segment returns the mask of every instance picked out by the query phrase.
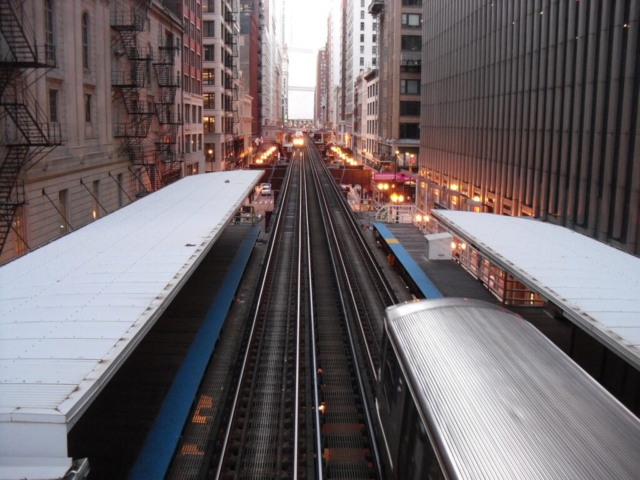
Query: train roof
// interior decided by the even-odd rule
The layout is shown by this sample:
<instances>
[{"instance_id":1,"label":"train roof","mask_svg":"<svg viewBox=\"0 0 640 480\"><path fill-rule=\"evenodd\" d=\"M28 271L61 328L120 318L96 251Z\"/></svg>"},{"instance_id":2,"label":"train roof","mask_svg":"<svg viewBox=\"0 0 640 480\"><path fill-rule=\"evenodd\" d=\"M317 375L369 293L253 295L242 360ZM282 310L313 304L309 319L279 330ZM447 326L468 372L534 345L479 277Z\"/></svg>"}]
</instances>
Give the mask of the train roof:
<instances>
[{"instance_id":1,"label":"train roof","mask_svg":"<svg viewBox=\"0 0 640 480\"><path fill-rule=\"evenodd\" d=\"M446 467L452 478L563 478L568 479L637 478L640 471L640 421L593 379L529 323L501 308L474 300L460 299L442 299L413 302L388 308L386 327L404 369L413 396L420 405L421 414L439 451L446 452Z\"/></svg>"}]
</instances>

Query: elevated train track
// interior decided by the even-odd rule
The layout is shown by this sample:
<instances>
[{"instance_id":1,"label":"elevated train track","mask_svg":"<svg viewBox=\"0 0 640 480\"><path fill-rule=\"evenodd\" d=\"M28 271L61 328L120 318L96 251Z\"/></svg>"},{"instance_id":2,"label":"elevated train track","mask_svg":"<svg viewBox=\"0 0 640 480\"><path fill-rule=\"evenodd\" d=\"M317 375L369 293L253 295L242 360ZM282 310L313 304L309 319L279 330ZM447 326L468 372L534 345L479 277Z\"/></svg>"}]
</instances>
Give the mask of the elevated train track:
<instances>
[{"instance_id":1,"label":"elevated train track","mask_svg":"<svg viewBox=\"0 0 640 480\"><path fill-rule=\"evenodd\" d=\"M242 346L244 350L232 383L226 406L222 409L200 477L209 479L272 478L381 478L371 410L378 365L384 308L398 301L368 247L360 227L312 142L306 142L306 146L295 151L284 182L272 224L272 234L263 267L263 275Z\"/></svg>"}]
</instances>

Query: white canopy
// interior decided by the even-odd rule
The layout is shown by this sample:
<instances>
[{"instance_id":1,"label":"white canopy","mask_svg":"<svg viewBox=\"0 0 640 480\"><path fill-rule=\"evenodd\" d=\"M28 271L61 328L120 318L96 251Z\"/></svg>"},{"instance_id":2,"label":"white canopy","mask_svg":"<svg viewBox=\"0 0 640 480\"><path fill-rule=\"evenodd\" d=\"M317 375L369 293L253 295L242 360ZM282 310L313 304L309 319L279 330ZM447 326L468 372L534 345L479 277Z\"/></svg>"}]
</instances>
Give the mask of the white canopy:
<instances>
[{"instance_id":1,"label":"white canopy","mask_svg":"<svg viewBox=\"0 0 640 480\"><path fill-rule=\"evenodd\" d=\"M43 471L64 473L70 464L66 449L66 434L153 325L212 246L231 217L261 177L262 171L240 170L187 177L20 258L0 268L0 479L19 471L21 478L40 478ZM39 470L23 470L24 465L35 466L42 464Z\"/></svg>"},{"instance_id":2,"label":"white canopy","mask_svg":"<svg viewBox=\"0 0 640 480\"><path fill-rule=\"evenodd\" d=\"M491 214L442 210L432 210L432 215L459 236L475 246L504 269L535 291L563 309L565 316L593 335L636 367L640 369L640 258L636 257L569 229L529 218L504 216Z\"/></svg>"}]
</instances>

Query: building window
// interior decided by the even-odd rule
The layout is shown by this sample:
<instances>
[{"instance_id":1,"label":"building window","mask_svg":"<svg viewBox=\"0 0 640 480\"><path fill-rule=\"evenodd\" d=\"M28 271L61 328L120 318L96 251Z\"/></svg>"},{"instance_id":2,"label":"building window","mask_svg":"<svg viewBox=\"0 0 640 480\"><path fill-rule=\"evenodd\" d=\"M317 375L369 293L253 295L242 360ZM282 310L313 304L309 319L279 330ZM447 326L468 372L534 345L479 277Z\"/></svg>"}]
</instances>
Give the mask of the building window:
<instances>
[{"instance_id":1,"label":"building window","mask_svg":"<svg viewBox=\"0 0 640 480\"><path fill-rule=\"evenodd\" d=\"M190 38L193 40L195 40L195 25L196 24L192 23L190 25Z\"/></svg>"},{"instance_id":2,"label":"building window","mask_svg":"<svg viewBox=\"0 0 640 480\"><path fill-rule=\"evenodd\" d=\"M98 179L93 182L93 198L92 215L94 220L100 217L100 213L99 208L100 208L99 204L100 194L100 183Z\"/></svg>"},{"instance_id":3,"label":"building window","mask_svg":"<svg viewBox=\"0 0 640 480\"><path fill-rule=\"evenodd\" d=\"M193 77L191 77L191 93L199 93L196 89L195 78Z\"/></svg>"},{"instance_id":4,"label":"building window","mask_svg":"<svg viewBox=\"0 0 640 480\"><path fill-rule=\"evenodd\" d=\"M82 56L83 68L88 69L89 67L89 17L87 13L83 13L82 18Z\"/></svg>"},{"instance_id":5,"label":"building window","mask_svg":"<svg viewBox=\"0 0 640 480\"><path fill-rule=\"evenodd\" d=\"M117 175L118 193L118 205L120 209L124 204L124 177L122 173L121 173Z\"/></svg>"},{"instance_id":6,"label":"building window","mask_svg":"<svg viewBox=\"0 0 640 480\"><path fill-rule=\"evenodd\" d=\"M204 108L207 109L214 109L215 107L215 93L204 93L203 101L204 103Z\"/></svg>"},{"instance_id":7,"label":"building window","mask_svg":"<svg viewBox=\"0 0 640 480\"><path fill-rule=\"evenodd\" d=\"M420 94L420 81L416 79L412 80L402 79L400 81L400 94Z\"/></svg>"},{"instance_id":8,"label":"building window","mask_svg":"<svg viewBox=\"0 0 640 480\"><path fill-rule=\"evenodd\" d=\"M185 104L184 106L185 120L185 124L189 124L191 119L191 113L190 115L191 109L191 105L189 104Z\"/></svg>"},{"instance_id":9,"label":"building window","mask_svg":"<svg viewBox=\"0 0 640 480\"><path fill-rule=\"evenodd\" d=\"M374 34L372 36L372 41L373 43L377 43L377 36L378 35Z\"/></svg>"},{"instance_id":10,"label":"building window","mask_svg":"<svg viewBox=\"0 0 640 480\"><path fill-rule=\"evenodd\" d=\"M203 83L205 85L214 85L215 83L215 70L213 69L204 69L202 73Z\"/></svg>"},{"instance_id":11,"label":"building window","mask_svg":"<svg viewBox=\"0 0 640 480\"><path fill-rule=\"evenodd\" d=\"M200 54L197 54L196 57L196 66L197 70L200 70L201 68L201 58Z\"/></svg>"},{"instance_id":12,"label":"building window","mask_svg":"<svg viewBox=\"0 0 640 480\"><path fill-rule=\"evenodd\" d=\"M421 23L421 14L405 13L404 12L401 16L401 21L403 26L410 27L420 27Z\"/></svg>"},{"instance_id":13,"label":"building window","mask_svg":"<svg viewBox=\"0 0 640 480\"><path fill-rule=\"evenodd\" d=\"M202 107L200 106L197 107L198 111L197 118L197 122L195 123L201 124L202 122Z\"/></svg>"},{"instance_id":14,"label":"building window","mask_svg":"<svg viewBox=\"0 0 640 480\"><path fill-rule=\"evenodd\" d=\"M190 24L188 17L184 16L186 17L183 17L183 33L186 35L188 35L189 31L189 22Z\"/></svg>"},{"instance_id":15,"label":"building window","mask_svg":"<svg viewBox=\"0 0 640 480\"><path fill-rule=\"evenodd\" d=\"M365 13L363 9L362 11L361 9L360 18L364 20L365 18Z\"/></svg>"},{"instance_id":16,"label":"building window","mask_svg":"<svg viewBox=\"0 0 640 480\"><path fill-rule=\"evenodd\" d=\"M360 30L363 31L365 30L365 22L361 22L360 25Z\"/></svg>"},{"instance_id":17,"label":"building window","mask_svg":"<svg viewBox=\"0 0 640 480\"><path fill-rule=\"evenodd\" d=\"M422 6L422 0L402 0L402 6Z\"/></svg>"},{"instance_id":18,"label":"building window","mask_svg":"<svg viewBox=\"0 0 640 480\"><path fill-rule=\"evenodd\" d=\"M364 53L364 49L365 49L364 45L361 45L360 48L360 52L361 54Z\"/></svg>"},{"instance_id":19,"label":"building window","mask_svg":"<svg viewBox=\"0 0 640 480\"><path fill-rule=\"evenodd\" d=\"M92 96L86 93L85 98L85 122L90 123L91 123L92 119L91 104Z\"/></svg>"},{"instance_id":20,"label":"building window","mask_svg":"<svg viewBox=\"0 0 640 480\"><path fill-rule=\"evenodd\" d=\"M373 57L372 60L372 64L374 67L377 63L377 61L376 57Z\"/></svg>"},{"instance_id":21,"label":"building window","mask_svg":"<svg viewBox=\"0 0 640 480\"><path fill-rule=\"evenodd\" d=\"M15 234L14 239L14 253L17 257L26 253L27 253L27 246L25 242L26 236L26 231L25 210L23 206L19 206L16 210L12 224L12 228Z\"/></svg>"},{"instance_id":22,"label":"building window","mask_svg":"<svg viewBox=\"0 0 640 480\"><path fill-rule=\"evenodd\" d=\"M421 51L422 41L422 37L418 35L401 35L401 50L406 51Z\"/></svg>"},{"instance_id":23,"label":"building window","mask_svg":"<svg viewBox=\"0 0 640 480\"><path fill-rule=\"evenodd\" d=\"M214 45L205 45L204 48L204 61L214 61Z\"/></svg>"},{"instance_id":24,"label":"building window","mask_svg":"<svg viewBox=\"0 0 640 480\"><path fill-rule=\"evenodd\" d=\"M59 203L58 208L60 216L60 234L66 234L69 230L69 224L67 220L69 218L68 190L59 190Z\"/></svg>"},{"instance_id":25,"label":"building window","mask_svg":"<svg viewBox=\"0 0 640 480\"><path fill-rule=\"evenodd\" d=\"M201 6L199 2L197 5L197 17L200 18L201 18Z\"/></svg>"},{"instance_id":26,"label":"building window","mask_svg":"<svg viewBox=\"0 0 640 480\"><path fill-rule=\"evenodd\" d=\"M420 116L420 101L400 101L400 116Z\"/></svg>"},{"instance_id":27,"label":"building window","mask_svg":"<svg viewBox=\"0 0 640 480\"><path fill-rule=\"evenodd\" d=\"M198 78L196 81L196 93L198 94L202 94L201 83L201 82Z\"/></svg>"},{"instance_id":28,"label":"building window","mask_svg":"<svg viewBox=\"0 0 640 480\"><path fill-rule=\"evenodd\" d=\"M215 162L215 145L213 144L205 144L205 155L206 153L205 161L210 162Z\"/></svg>"},{"instance_id":29,"label":"building window","mask_svg":"<svg viewBox=\"0 0 640 480\"><path fill-rule=\"evenodd\" d=\"M191 50L191 66L194 67L196 66L196 60L195 51L193 50Z\"/></svg>"},{"instance_id":30,"label":"building window","mask_svg":"<svg viewBox=\"0 0 640 480\"><path fill-rule=\"evenodd\" d=\"M215 117L211 116L204 116L203 119L203 128L205 132L214 132L215 130Z\"/></svg>"},{"instance_id":31,"label":"building window","mask_svg":"<svg viewBox=\"0 0 640 480\"><path fill-rule=\"evenodd\" d=\"M49 118L51 122L59 122L58 105L58 91L51 89L49 92Z\"/></svg>"},{"instance_id":32,"label":"building window","mask_svg":"<svg viewBox=\"0 0 640 480\"><path fill-rule=\"evenodd\" d=\"M206 37L213 37L215 36L214 31L214 21L203 21L203 36Z\"/></svg>"},{"instance_id":33,"label":"building window","mask_svg":"<svg viewBox=\"0 0 640 480\"><path fill-rule=\"evenodd\" d=\"M362 57L360 57L360 66L364 66L364 58Z\"/></svg>"},{"instance_id":34,"label":"building window","mask_svg":"<svg viewBox=\"0 0 640 480\"><path fill-rule=\"evenodd\" d=\"M187 66L189 63L189 49L187 45L183 46L183 52L184 62Z\"/></svg>"},{"instance_id":35,"label":"building window","mask_svg":"<svg viewBox=\"0 0 640 480\"><path fill-rule=\"evenodd\" d=\"M189 78L188 74L184 74L183 85L183 91L189 93Z\"/></svg>"},{"instance_id":36,"label":"building window","mask_svg":"<svg viewBox=\"0 0 640 480\"><path fill-rule=\"evenodd\" d=\"M202 134L198 134L198 141L197 143L198 151L202 151L202 142L203 136Z\"/></svg>"},{"instance_id":37,"label":"building window","mask_svg":"<svg viewBox=\"0 0 640 480\"><path fill-rule=\"evenodd\" d=\"M47 61L55 61L55 44L54 21L53 7L52 6L51 0L45 0L45 55Z\"/></svg>"},{"instance_id":38,"label":"building window","mask_svg":"<svg viewBox=\"0 0 640 480\"><path fill-rule=\"evenodd\" d=\"M184 153L187 154L191 153L191 146L190 135L185 135L184 138Z\"/></svg>"},{"instance_id":39,"label":"building window","mask_svg":"<svg viewBox=\"0 0 640 480\"><path fill-rule=\"evenodd\" d=\"M196 30L196 40L198 44L201 44L201 31L198 27Z\"/></svg>"},{"instance_id":40,"label":"building window","mask_svg":"<svg viewBox=\"0 0 640 480\"><path fill-rule=\"evenodd\" d=\"M192 109L192 123L196 124L197 122L198 124L197 117L197 110L195 104Z\"/></svg>"},{"instance_id":41,"label":"building window","mask_svg":"<svg viewBox=\"0 0 640 480\"><path fill-rule=\"evenodd\" d=\"M399 136L400 139L420 139L420 131L418 123L400 123Z\"/></svg>"},{"instance_id":42,"label":"building window","mask_svg":"<svg viewBox=\"0 0 640 480\"><path fill-rule=\"evenodd\" d=\"M365 36L366 35L362 34L360 36L360 42L364 42L365 40Z\"/></svg>"}]
</instances>

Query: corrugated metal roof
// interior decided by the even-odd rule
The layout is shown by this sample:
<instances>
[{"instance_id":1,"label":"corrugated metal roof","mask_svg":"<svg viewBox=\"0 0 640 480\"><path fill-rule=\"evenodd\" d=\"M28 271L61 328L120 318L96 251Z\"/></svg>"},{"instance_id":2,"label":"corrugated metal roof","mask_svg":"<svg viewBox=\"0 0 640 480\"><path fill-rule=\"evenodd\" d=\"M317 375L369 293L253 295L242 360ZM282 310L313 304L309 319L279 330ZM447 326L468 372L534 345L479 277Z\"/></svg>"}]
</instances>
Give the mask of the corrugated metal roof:
<instances>
[{"instance_id":1,"label":"corrugated metal roof","mask_svg":"<svg viewBox=\"0 0 640 480\"><path fill-rule=\"evenodd\" d=\"M562 308L568 318L592 333L604 343L640 369L640 258L634 256L569 229L533 219L469 212L433 210L431 214L541 295Z\"/></svg>"},{"instance_id":2,"label":"corrugated metal roof","mask_svg":"<svg viewBox=\"0 0 640 480\"><path fill-rule=\"evenodd\" d=\"M0 422L66 423L70 428L104 384L112 376L180 288L264 172L244 170L188 177L28 254L0 268Z\"/></svg>"},{"instance_id":3,"label":"corrugated metal roof","mask_svg":"<svg viewBox=\"0 0 640 480\"><path fill-rule=\"evenodd\" d=\"M423 417L440 452L446 452L452 478L496 478L633 479L640 473L640 458L636 452L640 441L640 421L531 325L512 314L491 305L473 300L446 299L410 303L388 308L388 329L407 373L413 394L421 406Z\"/></svg>"}]
</instances>

